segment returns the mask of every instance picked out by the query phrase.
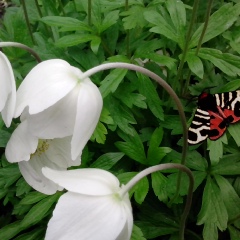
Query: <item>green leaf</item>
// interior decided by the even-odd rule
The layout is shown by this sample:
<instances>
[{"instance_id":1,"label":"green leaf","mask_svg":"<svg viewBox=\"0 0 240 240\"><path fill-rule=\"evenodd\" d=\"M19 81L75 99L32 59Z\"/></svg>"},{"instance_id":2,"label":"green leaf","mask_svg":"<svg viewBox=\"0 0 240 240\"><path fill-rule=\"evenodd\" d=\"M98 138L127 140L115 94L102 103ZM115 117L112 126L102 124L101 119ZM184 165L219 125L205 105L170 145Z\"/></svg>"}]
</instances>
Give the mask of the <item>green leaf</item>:
<instances>
[{"instance_id":1,"label":"green leaf","mask_svg":"<svg viewBox=\"0 0 240 240\"><path fill-rule=\"evenodd\" d=\"M226 74L234 77L238 75L240 75L240 57L229 53L223 53L220 51L216 49L206 48L201 48L198 55L200 58L205 59L211 62L222 71Z\"/></svg>"},{"instance_id":2,"label":"green leaf","mask_svg":"<svg viewBox=\"0 0 240 240\"><path fill-rule=\"evenodd\" d=\"M240 232L240 230L230 225L229 224L228 229L230 234L231 240L239 240Z\"/></svg>"},{"instance_id":3,"label":"green leaf","mask_svg":"<svg viewBox=\"0 0 240 240\"><path fill-rule=\"evenodd\" d=\"M147 25L147 22L144 17L143 14L146 8L143 6L138 5L134 5L127 11L121 13L121 16L126 16L122 19L123 23L124 29L128 30L129 29L133 29L137 27L143 28L143 27Z\"/></svg>"},{"instance_id":4,"label":"green leaf","mask_svg":"<svg viewBox=\"0 0 240 240\"><path fill-rule=\"evenodd\" d=\"M163 134L163 130L160 126L159 128L156 128L151 137L147 154L147 160L149 165L155 165L160 163L164 156L166 156L167 153L171 152L172 149L168 147L159 147L160 144L162 140Z\"/></svg>"},{"instance_id":5,"label":"green leaf","mask_svg":"<svg viewBox=\"0 0 240 240\"><path fill-rule=\"evenodd\" d=\"M16 182L21 176L21 174L19 170L18 165L14 164L10 165L6 166L8 167L2 168L0 170L0 180L1 178L4 183L4 186L5 188L10 186Z\"/></svg>"},{"instance_id":6,"label":"green leaf","mask_svg":"<svg viewBox=\"0 0 240 240\"><path fill-rule=\"evenodd\" d=\"M146 240L148 239L144 238L143 234L140 228L135 225L133 225L133 228L131 238L130 240Z\"/></svg>"},{"instance_id":7,"label":"green leaf","mask_svg":"<svg viewBox=\"0 0 240 240\"><path fill-rule=\"evenodd\" d=\"M83 43L85 43L93 40L99 37L89 34L70 34L68 35L63 37L57 40L55 44L56 44L56 46L61 48L73 46Z\"/></svg>"},{"instance_id":8,"label":"green leaf","mask_svg":"<svg viewBox=\"0 0 240 240\"><path fill-rule=\"evenodd\" d=\"M22 231L21 222L22 221L16 221L14 222L9 224L5 226L0 229L0 239L9 240L14 238L12 237L15 237L18 233Z\"/></svg>"},{"instance_id":9,"label":"green leaf","mask_svg":"<svg viewBox=\"0 0 240 240\"><path fill-rule=\"evenodd\" d=\"M7 143L11 136L12 135L8 132L4 130L0 129L0 147L6 147Z\"/></svg>"},{"instance_id":10,"label":"green leaf","mask_svg":"<svg viewBox=\"0 0 240 240\"><path fill-rule=\"evenodd\" d=\"M115 10L115 11L108 12L103 20L101 26L100 24L98 31L99 29L99 33L101 33L109 28L116 23L119 18L119 10Z\"/></svg>"},{"instance_id":11,"label":"green leaf","mask_svg":"<svg viewBox=\"0 0 240 240\"><path fill-rule=\"evenodd\" d=\"M145 199L146 196L149 190L149 183L147 177L145 177L141 179L132 189L132 190L134 193L134 197L135 201L139 204L142 204Z\"/></svg>"},{"instance_id":12,"label":"green leaf","mask_svg":"<svg viewBox=\"0 0 240 240\"><path fill-rule=\"evenodd\" d=\"M151 174L152 183L152 187L155 194L161 202L167 203L168 199L167 190L166 191L167 183L167 177L165 177L162 173L158 172L156 172Z\"/></svg>"},{"instance_id":13,"label":"green leaf","mask_svg":"<svg viewBox=\"0 0 240 240\"><path fill-rule=\"evenodd\" d=\"M212 165L216 165L223 156L223 143L226 143L227 141L226 135L223 135L222 137L215 141L212 141L208 140L208 145L209 155Z\"/></svg>"},{"instance_id":14,"label":"green leaf","mask_svg":"<svg viewBox=\"0 0 240 240\"><path fill-rule=\"evenodd\" d=\"M224 155L222 159L221 159L217 165L212 167L211 172L212 174L227 175L239 175L240 173L240 154L238 153L236 154L232 154Z\"/></svg>"},{"instance_id":15,"label":"green leaf","mask_svg":"<svg viewBox=\"0 0 240 240\"><path fill-rule=\"evenodd\" d=\"M76 19L76 18L67 17L57 16L47 16L42 18L39 20L50 26L61 27L61 30L59 31L92 31L92 29L85 23Z\"/></svg>"},{"instance_id":16,"label":"green leaf","mask_svg":"<svg viewBox=\"0 0 240 240\"><path fill-rule=\"evenodd\" d=\"M179 115L167 115L163 116L168 120L166 121L161 122L161 126L167 129L173 130L171 132L171 135L175 135L182 134L183 130L181 122Z\"/></svg>"},{"instance_id":17,"label":"green leaf","mask_svg":"<svg viewBox=\"0 0 240 240\"><path fill-rule=\"evenodd\" d=\"M52 195L45 198L32 207L28 213L25 216L21 223L21 226L24 228L29 227L37 223L43 219L49 211L59 198L60 194L54 194L56 195Z\"/></svg>"},{"instance_id":18,"label":"green leaf","mask_svg":"<svg viewBox=\"0 0 240 240\"><path fill-rule=\"evenodd\" d=\"M125 69L115 69L109 73L104 79L101 83L100 90L103 98L105 98L110 92L114 93L118 87L119 85L123 80L127 72L127 70Z\"/></svg>"},{"instance_id":19,"label":"green leaf","mask_svg":"<svg viewBox=\"0 0 240 240\"><path fill-rule=\"evenodd\" d=\"M39 192L33 191L35 192L31 192L26 195L20 202L19 204L26 205L33 204L38 202L43 199L47 197L48 196Z\"/></svg>"},{"instance_id":20,"label":"green leaf","mask_svg":"<svg viewBox=\"0 0 240 240\"><path fill-rule=\"evenodd\" d=\"M106 128L103 124L104 123L99 122L98 123L91 138L92 141L96 140L97 143L104 144L106 140L106 136L108 132Z\"/></svg>"},{"instance_id":21,"label":"green leaf","mask_svg":"<svg viewBox=\"0 0 240 240\"><path fill-rule=\"evenodd\" d=\"M120 152L110 152L112 153L108 153L104 154L97 159L94 163L89 166L92 168L98 168L102 169L107 170L111 169L124 155L124 153Z\"/></svg>"},{"instance_id":22,"label":"green leaf","mask_svg":"<svg viewBox=\"0 0 240 240\"><path fill-rule=\"evenodd\" d=\"M210 16L209 22L205 33L203 38L202 43L204 43L215 37L219 35L225 31L232 26L233 23L237 20L240 13L240 3L236 4L233 7L232 3L227 3L229 4L225 4ZM201 35L203 30L204 24L202 24L195 32L192 37L190 43L190 48L197 46L200 36Z\"/></svg>"},{"instance_id":23,"label":"green leaf","mask_svg":"<svg viewBox=\"0 0 240 240\"><path fill-rule=\"evenodd\" d=\"M105 103L109 110L115 124L125 133L133 136L135 133L135 132L131 124L136 124L136 121L132 113L129 108L121 103L120 101L113 97L108 96L105 101Z\"/></svg>"},{"instance_id":24,"label":"green leaf","mask_svg":"<svg viewBox=\"0 0 240 240\"><path fill-rule=\"evenodd\" d=\"M198 171L202 171L205 172L207 169L208 165L206 159L202 157L202 156L199 152L195 151L191 151L187 153L186 166L190 168Z\"/></svg>"},{"instance_id":25,"label":"green leaf","mask_svg":"<svg viewBox=\"0 0 240 240\"><path fill-rule=\"evenodd\" d=\"M96 55L98 52L98 50L101 43L101 38L97 36L95 36L92 40L90 44L92 52L93 51Z\"/></svg>"},{"instance_id":26,"label":"green leaf","mask_svg":"<svg viewBox=\"0 0 240 240\"><path fill-rule=\"evenodd\" d=\"M235 79L237 80L232 80L219 89L219 92L227 92L234 91L240 88L240 79Z\"/></svg>"},{"instance_id":27,"label":"green leaf","mask_svg":"<svg viewBox=\"0 0 240 240\"><path fill-rule=\"evenodd\" d=\"M240 211L240 199L238 195L231 184L230 184L228 180L223 177L219 175L216 175L214 176L221 192L221 195L225 205L227 209L229 218L232 219L238 216Z\"/></svg>"},{"instance_id":28,"label":"green leaf","mask_svg":"<svg viewBox=\"0 0 240 240\"><path fill-rule=\"evenodd\" d=\"M115 144L119 150L120 150L124 153L129 157L134 160L143 164L147 163L146 162L146 158L144 150L144 147L139 135L138 134L134 129L133 131L133 136L132 136L119 132L119 136L126 142L116 142Z\"/></svg>"},{"instance_id":29,"label":"green leaf","mask_svg":"<svg viewBox=\"0 0 240 240\"><path fill-rule=\"evenodd\" d=\"M45 228L42 228L38 229L34 229L34 230L27 233L22 234L19 236L13 239L16 240L30 240L43 239L45 234L46 230Z\"/></svg>"},{"instance_id":30,"label":"green leaf","mask_svg":"<svg viewBox=\"0 0 240 240\"><path fill-rule=\"evenodd\" d=\"M151 32L157 33L161 35L163 35L169 39L173 40L174 42L178 42L178 36L176 31L172 25L165 20L163 16L156 12L157 11L149 10L151 11L146 11L144 12L144 16L146 20L154 25L156 25L149 30Z\"/></svg>"},{"instance_id":31,"label":"green leaf","mask_svg":"<svg viewBox=\"0 0 240 240\"><path fill-rule=\"evenodd\" d=\"M234 123L236 124L232 124L228 127L228 131L232 137L233 137L235 141L239 148L240 144L240 124L238 123Z\"/></svg>"},{"instance_id":32,"label":"green leaf","mask_svg":"<svg viewBox=\"0 0 240 240\"><path fill-rule=\"evenodd\" d=\"M200 211L198 215L198 220L197 224L202 225L200 224L204 224L204 228L203 233L204 239L218 239L217 236L217 229L221 230L222 231L226 230L227 227L228 217L227 211L222 198L220 189L219 188L213 180L209 177L208 177L205 188L204 189L202 201L202 206ZM208 237L211 236L210 238Z\"/></svg>"},{"instance_id":33,"label":"green leaf","mask_svg":"<svg viewBox=\"0 0 240 240\"><path fill-rule=\"evenodd\" d=\"M162 104L157 92L156 89L151 81L146 77L141 74L138 74L139 82L139 90L142 95L146 97L146 101L150 110L158 119L163 120L164 120L163 110L161 106Z\"/></svg>"},{"instance_id":34,"label":"green leaf","mask_svg":"<svg viewBox=\"0 0 240 240\"><path fill-rule=\"evenodd\" d=\"M188 55L187 53L186 60L191 71L198 76L201 80L203 77L204 72L203 65L203 64L200 58L194 54L193 53L189 53Z\"/></svg>"}]
</instances>

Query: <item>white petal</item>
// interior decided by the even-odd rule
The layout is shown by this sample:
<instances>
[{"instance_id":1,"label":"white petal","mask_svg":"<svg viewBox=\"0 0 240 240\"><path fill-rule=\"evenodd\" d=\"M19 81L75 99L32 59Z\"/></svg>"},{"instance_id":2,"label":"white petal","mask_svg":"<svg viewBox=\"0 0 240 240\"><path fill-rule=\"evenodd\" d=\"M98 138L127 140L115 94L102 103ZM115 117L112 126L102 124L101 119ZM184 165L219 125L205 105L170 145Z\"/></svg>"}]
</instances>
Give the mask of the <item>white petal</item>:
<instances>
[{"instance_id":1,"label":"white petal","mask_svg":"<svg viewBox=\"0 0 240 240\"><path fill-rule=\"evenodd\" d=\"M81 76L82 72L78 69L69 65L66 61L58 59L52 59L40 63L30 71L30 72L23 81L19 88L17 92L17 103L16 107L15 116L18 117L26 106L29 106L29 113L34 114L38 113L46 109L51 106L57 102L70 92L76 85Z\"/></svg>"},{"instance_id":2,"label":"white petal","mask_svg":"<svg viewBox=\"0 0 240 240\"><path fill-rule=\"evenodd\" d=\"M6 157L9 162L19 162L24 160L26 161L30 159L30 155L36 151L38 143L38 139L29 133L28 129L28 125L27 121L23 121L23 122L19 124L12 134L10 139L7 144L5 152Z\"/></svg>"},{"instance_id":3,"label":"white petal","mask_svg":"<svg viewBox=\"0 0 240 240\"><path fill-rule=\"evenodd\" d=\"M16 88L14 76L12 68L10 63L6 56L1 52L0 53L0 87L0 111L2 115L2 117L7 127L9 127L11 123L15 109L16 99Z\"/></svg>"},{"instance_id":4,"label":"white petal","mask_svg":"<svg viewBox=\"0 0 240 240\"><path fill-rule=\"evenodd\" d=\"M57 184L45 177L42 173L42 168L47 167L58 170L66 170L68 167L80 165L80 157L75 161L71 161L70 140L69 136L68 138L49 140L45 141L45 147L46 151L41 153L35 153L28 162L24 161L19 163L19 167L22 174L27 183L33 187L36 190L45 194L54 194L58 190L64 189Z\"/></svg>"},{"instance_id":5,"label":"white petal","mask_svg":"<svg viewBox=\"0 0 240 240\"><path fill-rule=\"evenodd\" d=\"M115 240L120 235L128 235L121 232L123 231L127 231L125 227L126 225L128 215L125 208L125 203L121 200L112 195L106 196L87 196L69 192L61 196L53 213L53 216L49 222L45 240L65 240L69 239L74 240ZM126 238L123 240L130 240ZM128 220L132 221L132 218Z\"/></svg>"},{"instance_id":6,"label":"white petal","mask_svg":"<svg viewBox=\"0 0 240 240\"><path fill-rule=\"evenodd\" d=\"M40 160L36 158L34 159L29 161L25 161L19 162L19 167L20 171L26 182L36 190L42 193L50 195L55 193L56 191L61 190L63 189L53 182L44 176L41 172L41 168L42 168L44 164L42 161L38 161Z\"/></svg>"},{"instance_id":7,"label":"white petal","mask_svg":"<svg viewBox=\"0 0 240 240\"><path fill-rule=\"evenodd\" d=\"M58 171L47 168L43 168L42 171L45 176L56 183L68 190L73 192L90 195L107 195L116 192L120 189L118 179L112 174L104 170L91 168L85 169L79 169L64 171Z\"/></svg>"},{"instance_id":8,"label":"white petal","mask_svg":"<svg viewBox=\"0 0 240 240\"><path fill-rule=\"evenodd\" d=\"M90 79L86 79L79 84L79 95L78 100L76 120L74 128L73 136L72 141L72 158L74 158L80 154L81 154L82 150L93 133L99 120L100 115L102 108L103 102L101 94L98 88L92 83Z\"/></svg>"},{"instance_id":9,"label":"white petal","mask_svg":"<svg viewBox=\"0 0 240 240\"><path fill-rule=\"evenodd\" d=\"M75 88L63 98L55 104L42 112L32 115L28 115L27 117L29 124L30 131L39 138L44 139L61 138L72 135L76 116L77 104L78 94L78 90L79 89Z\"/></svg>"}]
</instances>

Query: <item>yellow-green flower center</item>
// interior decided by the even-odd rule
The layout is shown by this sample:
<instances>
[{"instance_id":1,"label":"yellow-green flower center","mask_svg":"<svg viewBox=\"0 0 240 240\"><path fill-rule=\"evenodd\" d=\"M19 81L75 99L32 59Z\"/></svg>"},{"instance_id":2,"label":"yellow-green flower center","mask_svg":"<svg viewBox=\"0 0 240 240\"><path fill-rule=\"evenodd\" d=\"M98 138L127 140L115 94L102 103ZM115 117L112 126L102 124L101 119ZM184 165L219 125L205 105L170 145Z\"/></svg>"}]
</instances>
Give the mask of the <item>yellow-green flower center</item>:
<instances>
[{"instance_id":1,"label":"yellow-green flower center","mask_svg":"<svg viewBox=\"0 0 240 240\"><path fill-rule=\"evenodd\" d=\"M44 140L40 139L38 142L38 145L36 151L32 154L31 155L31 159L33 156L37 156L39 157L49 149L50 142L53 140Z\"/></svg>"}]
</instances>

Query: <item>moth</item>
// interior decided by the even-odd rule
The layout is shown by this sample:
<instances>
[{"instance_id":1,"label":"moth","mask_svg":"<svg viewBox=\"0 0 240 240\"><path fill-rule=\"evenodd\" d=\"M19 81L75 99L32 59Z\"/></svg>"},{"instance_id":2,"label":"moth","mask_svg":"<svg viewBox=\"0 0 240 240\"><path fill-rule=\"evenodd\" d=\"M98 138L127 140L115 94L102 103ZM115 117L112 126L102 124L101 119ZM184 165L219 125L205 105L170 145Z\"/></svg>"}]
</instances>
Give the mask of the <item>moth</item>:
<instances>
[{"instance_id":1,"label":"moth","mask_svg":"<svg viewBox=\"0 0 240 240\"><path fill-rule=\"evenodd\" d=\"M5 0L0 0L0 17L2 17L6 8L9 6L8 2Z\"/></svg>"},{"instance_id":2,"label":"moth","mask_svg":"<svg viewBox=\"0 0 240 240\"><path fill-rule=\"evenodd\" d=\"M216 140L222 136L230 124L240 121L240 90L222 93L211 94L204 92L198 97L198 106L194 116L191 124L188 130L188 143L193 145L201 142L208 138L211 140Z\"/></svg>"}]
</instances>

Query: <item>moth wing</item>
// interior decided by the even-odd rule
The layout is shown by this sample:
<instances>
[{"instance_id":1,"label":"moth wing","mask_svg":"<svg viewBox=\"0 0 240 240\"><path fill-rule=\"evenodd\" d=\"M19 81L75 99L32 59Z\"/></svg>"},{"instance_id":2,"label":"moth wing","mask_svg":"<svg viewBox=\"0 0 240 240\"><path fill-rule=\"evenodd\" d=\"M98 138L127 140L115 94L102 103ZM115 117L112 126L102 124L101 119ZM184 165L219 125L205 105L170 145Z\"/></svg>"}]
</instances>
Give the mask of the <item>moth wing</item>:
<instances>
[{"instance_id":1,"label":"moth wing","mask_svg":"<svg viewBox=\"0 0 240 240\"><path fill-rule=\"evenodd\" d=\"M199 108L197 108L191 124L188 130L188 143L192 145L200 143L206 139L208 137L210 129L210 116L208 111L203 110Z\"/></svg>"}]
</instances>

